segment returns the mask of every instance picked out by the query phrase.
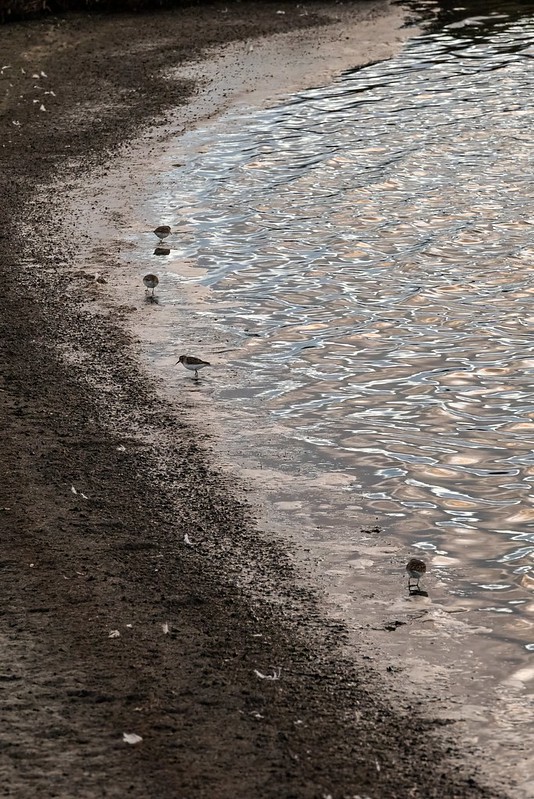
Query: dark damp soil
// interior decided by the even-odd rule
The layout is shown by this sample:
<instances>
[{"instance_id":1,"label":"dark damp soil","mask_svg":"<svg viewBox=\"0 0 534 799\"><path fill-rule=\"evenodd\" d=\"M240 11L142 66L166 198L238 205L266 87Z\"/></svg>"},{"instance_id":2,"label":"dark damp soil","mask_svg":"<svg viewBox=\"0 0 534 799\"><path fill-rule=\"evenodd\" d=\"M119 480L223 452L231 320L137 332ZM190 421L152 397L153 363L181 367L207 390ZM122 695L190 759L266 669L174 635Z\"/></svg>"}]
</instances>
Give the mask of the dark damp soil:
<instances>
[{"instance_id":1,"label":"dark damp soil","mask_svg":"<svg viewBox=\"0 0 534 799\"><path fill-rule=\"evenodd\" d=\"M276 15L277 5L244 2L230 7L221 24L220 7L193 8L142 16L74 16L8 25L0 29L1 163L0 419L2 424L0 522L1 609L0 613L1 795L12 797L101 797L242 799L328 797L472 799L491 796L464 757L418 704L381 684L364 652L353 663L343 658L344 627L325 620L313 590L303 588L281 543L260 537L240 485L214 467L208 439L188 424L184 407L167 407L137 367L133 342L109 317L85 301L72 269L72 244L61 235L61 186L83 182L85 166L111 159L116 148L167 108L187 102L194 87L160 79L159 71L185 58L200 57L206 46L307 25L309 38L326 19L319 9L302 18L299 7L285 5L285 15ZM136 745L123 741L124 732L143 737Z\"/></svg>"}]
</instances>

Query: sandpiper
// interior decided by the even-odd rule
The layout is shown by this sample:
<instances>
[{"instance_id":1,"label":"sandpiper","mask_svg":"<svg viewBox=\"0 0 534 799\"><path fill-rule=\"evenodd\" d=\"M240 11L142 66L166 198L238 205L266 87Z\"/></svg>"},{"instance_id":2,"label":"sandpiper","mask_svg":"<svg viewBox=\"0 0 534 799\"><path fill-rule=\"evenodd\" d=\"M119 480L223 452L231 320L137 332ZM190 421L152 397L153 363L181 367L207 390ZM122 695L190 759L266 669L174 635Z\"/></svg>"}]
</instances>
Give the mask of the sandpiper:
<instances>
[{"instance_id":1,"label":"sandpiper","mask_svg":"<svg viewBox=\"0 0 534 799\"><path fill-rule=\"evenodd\" d=\"M408 588L411 593L414 587L412 584L412 580L416 580L415 590L419 592L419 582L421 578L426 572L427 569L426 564L423 560L416 558L411 558L406 566L406 571L408 575Z\"/></svg>"},{"instance_id":2,"label":"sandpiper","mask_svg":"<svg viewBox=\"0 0 534 799\"><path fill-rule=\"evenodd\" d=\"M180 363L187 369L195 372L195 378L199 379L198 378L198 370L199 370L207 366L211 366L212 365L208 362L193 356L181 355L178 362L176 364Z\"/></svg>"},{"instance_id":3,"label":"sandpiper","mask_svg":"<svg viewBox=\"0 0 534 799\"><path fill-rule=\"evenodd\" d=\"M157 276L153 274L148 274L143 277L143 282L146 287L146 291L152 289L152 296L154 296L154 289L158 286L159 280Z\"/></svg>"},{"instance_id":4,"label":"sandpiper","mask_svg":"<svg viewBox=\"0 0 534 799\"><path fill-rule=\"evenodd\" d=\"M168 236L171 232L171 227L167 225L159 225L153 232L161 241Z\"/></svg>"}]
</instances>

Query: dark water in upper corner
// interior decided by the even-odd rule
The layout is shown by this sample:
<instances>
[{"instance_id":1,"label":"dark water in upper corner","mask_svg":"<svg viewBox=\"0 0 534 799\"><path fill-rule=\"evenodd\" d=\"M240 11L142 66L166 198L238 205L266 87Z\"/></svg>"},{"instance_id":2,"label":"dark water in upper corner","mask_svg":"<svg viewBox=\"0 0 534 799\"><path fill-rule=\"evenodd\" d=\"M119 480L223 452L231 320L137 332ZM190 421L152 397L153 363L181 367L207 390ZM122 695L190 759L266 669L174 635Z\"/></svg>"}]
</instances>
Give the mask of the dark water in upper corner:
<instances>
[{"instance_id":1,"label":"dark water in upper corner","mask_svg":"<svg viewBox=\"0 0 534 799\"><path fill-rule=\"evenodd\" d=\"M477 598L481 608L510 616L508 634L534 653L534 180L534 5L485 2L466 9L442 3L441 26L410 41L395 59L342 74L332 85L298 94L276 108L231 114L181 139L181 164L169 175L167 190L153 202L157 219L177 221L171 257L202 268L189 280L209 287L212 324L243 331L243 347L227 356L231 363L246 370L246 381L217 385L216 394L252 416L259 404L303 442L320 468L355 475L350 490L367 511L378 514L386 526L402 528L406 543L468 567L472 578L450 588L452 592Z\"/></svg>"}]
</instances>

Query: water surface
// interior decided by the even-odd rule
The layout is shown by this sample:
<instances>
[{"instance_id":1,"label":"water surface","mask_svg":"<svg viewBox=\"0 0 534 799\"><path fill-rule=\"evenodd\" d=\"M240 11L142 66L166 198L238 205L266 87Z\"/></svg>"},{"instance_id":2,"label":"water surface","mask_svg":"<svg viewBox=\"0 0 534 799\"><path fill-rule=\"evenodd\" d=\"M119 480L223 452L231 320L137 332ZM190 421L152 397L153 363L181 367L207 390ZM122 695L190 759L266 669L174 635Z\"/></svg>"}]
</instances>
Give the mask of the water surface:
<instances>
[{"instance_id":1,"label":"water surface","mask_svg":"<svg viewBox=\"0 0 534 799\"><path fill-rule=\"evenodd\" d=\"M209 314L215 327L241 332L244 345L222 357L242 375L238 381L212 381L216 399L232 403L245 420L266 412L304 445L316 469L354 475L347 492L411 546L427 552L457 595L475 598L481 608L511 616L504 633L528 651L534 651L533 601L534 581L534 328L533 155L534 17L525 6L506 5L485 15L466 17L457 11L444 27L410 41L397 58L346 73L328 87L302 92L276 108L235 113L182 138L180 163L169 176L167 193L157 198L155 216L178 219L171 258L200 267L183 280L209 287ZM170 329L169 348L175 348L180 331Z\"/></svg>"}]
</instances>

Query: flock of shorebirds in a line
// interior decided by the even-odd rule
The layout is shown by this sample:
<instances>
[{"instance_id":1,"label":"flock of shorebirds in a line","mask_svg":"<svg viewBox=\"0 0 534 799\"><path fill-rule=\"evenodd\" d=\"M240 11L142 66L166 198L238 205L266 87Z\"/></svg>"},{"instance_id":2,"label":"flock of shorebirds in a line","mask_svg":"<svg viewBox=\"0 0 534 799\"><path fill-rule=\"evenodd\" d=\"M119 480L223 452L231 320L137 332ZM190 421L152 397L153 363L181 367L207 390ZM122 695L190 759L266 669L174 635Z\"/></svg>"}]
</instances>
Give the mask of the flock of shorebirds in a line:
<instances>
[{"instance_id":1,"label":"flock of shorebirds in a line","mask_svg":"<svg viewBox=\"0 0 534 799\"><path fill-rule=\"evenodd\" d=\"M175 365L180 363L187 369L194 372L194 376L198 381L198 371L212 364L196 357L187 355L181 355ZM159 279L157 275L153 274L148 274L143 277L143 282L146 288L145 291L152 291L151 297L154 297L154 292L159 283ZM154 231L161 243L171 232L171 227L167 225L162 225L157 227Z\"/></svg>"},{"instance_id":2,"label":"flock of shorebirds in a line","mask_svg":"<svg viewBox=\"0 0 534 799\"><path fill-rule=\"evenodd\" d=\"M423 560L416 558L411 558L406 567L406 571L408 575L408 588L410 595L415 594L424 594L419 585L421 579L427 570L426 564ZM180 363L187 369L194 372L195 379L198 379L198 371L207 366L211 363L195 357L181 354L177 363ZM148 274L143 277L143 281L147 292L152 291L151 297L154 297L154 292L159 283L159 278L154 274ZM162 225L157 227L154 231L161 243L171 232L171 227L167 225Z\"/></svg>"}]
</instances>

